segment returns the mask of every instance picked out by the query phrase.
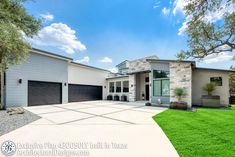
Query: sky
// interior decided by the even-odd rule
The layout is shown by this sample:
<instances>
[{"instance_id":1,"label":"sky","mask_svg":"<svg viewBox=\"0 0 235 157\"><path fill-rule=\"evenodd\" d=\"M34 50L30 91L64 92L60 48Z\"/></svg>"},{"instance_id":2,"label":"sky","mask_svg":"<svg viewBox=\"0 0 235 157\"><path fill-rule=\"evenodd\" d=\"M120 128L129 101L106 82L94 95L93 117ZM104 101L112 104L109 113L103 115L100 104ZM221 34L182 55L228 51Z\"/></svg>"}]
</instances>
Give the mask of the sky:
<instances>
[{"instance_id":1,"label":"sky","mask_svg":"<svg viewBox=\"0 0 235 157\"><path fill-rule=\"evenodd\" d=\"M77 62L110 70L115 71L115 66L125 60L131 60L143 57L155 55L162 59L176 59L176 54L183 50L187 50L187 37L184 31L187 27L185 24L186 19L182 9L185 4L184 0L174 0L170 1L164 0L31 0L23 4L27 12L37 18L41 18L43 22L43 26L37 36L29 40L33 47L48 51L65 56L73 58ZM209 56L203 61L198 61L196 66L201 67L228 69L231 65L235 65L234 61L231 60L233 53L223 53L218 56Z\"/></svg>"}]
</instances>

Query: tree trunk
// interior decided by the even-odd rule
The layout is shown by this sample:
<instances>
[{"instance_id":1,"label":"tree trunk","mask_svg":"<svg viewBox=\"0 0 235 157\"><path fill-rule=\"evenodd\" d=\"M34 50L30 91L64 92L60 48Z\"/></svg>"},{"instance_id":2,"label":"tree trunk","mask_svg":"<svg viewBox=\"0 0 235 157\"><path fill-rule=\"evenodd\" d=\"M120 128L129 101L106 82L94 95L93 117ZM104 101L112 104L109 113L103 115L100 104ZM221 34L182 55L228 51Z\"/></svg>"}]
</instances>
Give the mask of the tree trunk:
<instances>
[{"instance_id":1,"label":"tree trunk","mask_svg":"<svg viewBox=\"0 0 235 157\"><path fill-rule=\"evenodd\" d=\"M0 85L1 91L0 89L1 103L0 109L4 108L4 73L1 67L0 70Z\"/></svg>"}]
</instances>

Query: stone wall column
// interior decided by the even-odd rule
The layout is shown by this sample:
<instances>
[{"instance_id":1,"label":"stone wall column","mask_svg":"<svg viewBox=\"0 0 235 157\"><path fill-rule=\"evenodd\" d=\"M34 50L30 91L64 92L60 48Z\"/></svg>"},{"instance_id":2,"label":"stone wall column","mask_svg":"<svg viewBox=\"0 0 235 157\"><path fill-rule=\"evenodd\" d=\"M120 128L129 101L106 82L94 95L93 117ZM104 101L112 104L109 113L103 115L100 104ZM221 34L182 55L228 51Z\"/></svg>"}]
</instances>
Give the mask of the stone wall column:
<instances>
[{"instance_id":1,"label":"stone wall column","mask_svg":"<svg viewBox=\"0 0 235 157\"><path fill-rule=\"evenodd\" d=\"M130 75L129 76L129 101L131 102L136 101L136 75L134 74Z\"/></svg>"},{"instance_id":2,"label":"stone wall column","mask_svg":"<svg viewBox=\"0 0 235 157\"><path fill-rule=\"evenodd\" d=\"M170 65L170 102L177 101L177 99L174 94L174 89L177 88L185 88L187 95L182 98L182 102L183 101L187 102L188 106L188 108L191 108L192 104L192 67L191 63L186 62L171 62Z\"/></svg>"}]
</instances>

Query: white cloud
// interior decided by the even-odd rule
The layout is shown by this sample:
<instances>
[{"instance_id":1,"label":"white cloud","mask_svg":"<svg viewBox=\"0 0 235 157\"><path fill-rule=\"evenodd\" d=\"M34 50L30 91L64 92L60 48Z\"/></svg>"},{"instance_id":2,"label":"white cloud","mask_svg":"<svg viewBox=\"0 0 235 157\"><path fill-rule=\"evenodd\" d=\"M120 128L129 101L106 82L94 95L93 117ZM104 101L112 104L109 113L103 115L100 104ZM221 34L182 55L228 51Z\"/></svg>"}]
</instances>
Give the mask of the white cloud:
<instances>
[{"instance_id":1,"label":"white cloud","mask_svg":"<svg viewBox=\"0 0 235 157\"><path fill-rule=\"evenodd\" d=\"M229 13L230 13L234 12L234 4L233 6L232 1L228 2L230 3L229 5L227 0L222 0L221 3L221 8L216 10L217 11L210 11L206 12L204 19L205 22L213 22L213 23L217 21L222 19L224 14ZM175 0L173 4L173 9L172 13L176 16L177 13L183 13L181 14L185 15L184 8L189 2L189 0ZM186 29L187 27L187 23L191 18L187 16L186 15L184 22L182 24L181 28L179 28L178 35L183 35L183 33Z\"/></svg>"},{"instance_id":2,"label":"white cloud","mask_svg":"<svg viewBox=\"0 0 235 157\"><path fill-rule=\"evenodd\" d=\"M231 4L233 2L231 1L230 0L230 5L227 1L228 0L222 0L221 5L221 9L217 9L217 10L212 12L208 12L204 19L207 22L215 22L222 19L224 15L224 14L228 13L230 14L234 12L234 4Z\"/></svg>"},{"instance_id":3,"label":"white cloud","mask_svg":"<svg viewBox=\"0 0 235 157\"><path fill-rule=\"evenodd\" d=\"M156 1L153 7L155 9L159 7L160 5L160 1Z\"/></svg>"},{"instance_id":4,"label":"white cloud","mask_svg":"<svg viewBox=\"0 0 235 157\"><path fill-rule=\"evenodd\" d=\"M36 45L46 46L50 46L58 48L65 51L67 53L72 54L76 52L74 51L81 51L86 50L86 46L79 41L76 36L76 31L72 29L67 25L62 23L54 23L50 25L45 27L41 30L39 32L37 37L36 35L33 39L29 39L29 41Z\"/></svg>"},{"instance_id":5,"label":"white cloud","mask_svg":"<svg viewBox=\"0 0 235 157\"><path fill-rule=\"evenodd\" d=\"M232 60L233 56L231 52L222 52L219 54L213 54L208 56L204 58L204 62L207 64L226 61Z\"/></svg>"},{"instance_id":6,"label":"white cloud","mask_svg":"<svg viewBox=\"0 0 235 157\"><path fill-rule=\"evenodd\" d=\"M164 7L162 10L162 12L164 15L168 15L170 13L170 9L168 9Z\"/></svg>"},{"instance_id":7,"label":"white cloud","mask_svg":"<svg viewBox=\"0 0 235 157\"><path fill-rule=\"evenodd\" d=\"M172 12L175 16L177 13L183 13L184 14L183 8L188 4L188 1L186 0L175 0L173 6L174 7Z\"/></svg>"},{"instance_id":8,"label":"white cloud","mask_svg":"<svg viewBox=\"0 0 235 157\"><path fill-rule=\"evenodd\" d=\"M51 13L47 13L45 14L40 14L40 16L44 22L52 21L54 19L54 15L50 14Z\"/></svg>"},{"instance_id":9,"label":"white cloud","mask_svg":"<svg viewBox=\"0 0 235 157\"><path fill-rule=\"evenodd\" d=\"M111 71L113 73L117 73L118 71L118 69L116 68L111 68L107 70Z\"/></svg>"},{"instance_id":10,"label":"white cloud","mask_svg":"<svg viewBox=\"0 0 235 157\"><path fill-rule=\"evenodd\" d=\"M188 16L187 16L183 23L182 22L182 26L178 29L178 35L184 35L186 30L187 30L188 26L187 24L189 20L190 21L191 18Z\"/></svg>"},{"instance_id":11,"label":"white cloud","mask_svg":"<svg viewBox=\"0 0 235 157\"><path fill-rule=\"evenodd\" d=\"M99 60L100 62L105 63L112 63L112 59L108 57L104 57L103 59Z\"/></svg>"},{"instance_id":12,"label":"white cloud","mask_svg":"<svg viewBox=\"0 0 235 157\"><path fill-rule=\"evenodd\" d=\"M76 62L81 63L89 63L90 59L88 56L85 56L85 57L79 60L74 61Z\"/></svg>"}]
</instances>

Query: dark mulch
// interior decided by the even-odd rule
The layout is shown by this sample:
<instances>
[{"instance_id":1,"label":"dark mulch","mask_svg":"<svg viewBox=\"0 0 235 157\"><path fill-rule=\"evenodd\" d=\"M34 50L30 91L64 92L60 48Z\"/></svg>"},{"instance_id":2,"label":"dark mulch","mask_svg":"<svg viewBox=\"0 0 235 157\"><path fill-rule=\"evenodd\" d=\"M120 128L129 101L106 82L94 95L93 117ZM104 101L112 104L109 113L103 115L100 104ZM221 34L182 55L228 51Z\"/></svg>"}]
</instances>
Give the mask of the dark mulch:
<instances>
[{"instance_id":1,"label":"dark mulch","mask_svg":"<svg viewBox=\"0 0 235 157\"><path fill-rule=\"evenodd\" d=\"M0 136L12 131L23 126L41 118L41 117L34 114L26 110L24 114L18 114L10 115L5 111L7 110L0 110Z\"/></svg>"}]
</instances>

